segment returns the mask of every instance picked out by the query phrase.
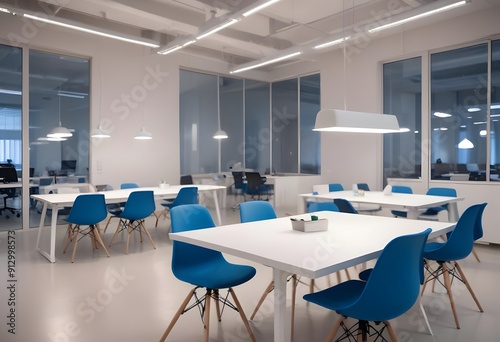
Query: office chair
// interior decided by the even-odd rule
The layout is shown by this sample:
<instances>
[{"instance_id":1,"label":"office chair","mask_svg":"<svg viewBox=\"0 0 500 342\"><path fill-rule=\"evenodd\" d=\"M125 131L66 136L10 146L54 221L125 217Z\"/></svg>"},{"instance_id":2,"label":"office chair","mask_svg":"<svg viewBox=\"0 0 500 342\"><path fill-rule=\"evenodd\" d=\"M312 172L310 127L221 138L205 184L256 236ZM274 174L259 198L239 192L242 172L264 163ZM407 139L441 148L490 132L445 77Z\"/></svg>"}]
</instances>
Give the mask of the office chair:
<instances>
[{"instance_id":1,"label":"office chair","mask_svg":"<svg viewBox=\"0 0 500 342\"><path fill-rule=\"evenodd\" d=\"M74 262L78 241L85 236L90 236L92 240L93 250L97 249L97 244L99 244L104 250L108 257L110 256L104 244L99 232L98 224L106 218L107 214L105 199L103 194L86 194L82 195L79 195L75 200L67 218L65 220L68 224L67 232L68 236L66 244L62 253L66 253L67 248L73 240L74 244L71 262ZM82 226L88 226L84 230Z\"/></svg>"},{"instance_id":2,"label":"office chair","mask_svg":"<svg viewBox=\"0 0 500 342\"><path fill-rule=\"evenodd\" d=\"M412 188L408 186L393 185L392 188L392 193L401 193L412 194L413 192ZM407 213L406 211L398 210L391 210L391 212L396 218L398 217L407 218Z\"/></svg>"},{"instance_id":3,"label":"office chair","mask_svg":"<svg viewBox=\"0 0 500 342\"><path fill-rule=\"evenodd\" d=\"M121 202L117 203L113 203L107 204L107 209L110 216L108 219L103 232L105 233L110 223L113 218L119 218L118 215L122 213L123 209L125 206L126 202ZM127 183L123 183L120 185L120 189L132 189L139 188L139 185L137 183L129 182ZM112 186L111 185L108 189L109 190L113 190Z\"/></svg>"},{"instance_id":4,"label":"office chair","mask_svg":"<svg viewBox=\"0 0 500 342\"><path fill-rule=\"evenodd\" d=\"M198 187L185 187L180 189L176 197L172 202L167 201L160 204L165 208L160 214L156 215L156 220L155 227L157 227L159 219L162 216L167 217L172 209L173 208L180 205L191 204L198 204L199 197L198 194Z\"/></svg>"},{"instance_id":5,"label":"office chair","mask_svg":"<svg viewBox=\"0 0 500 342\"><path fill-rule=\"evenodd\" d=\"M229 263L220 252L178 241L173 241L171 265L174 276L181 281L188 283L194 286L184 300L161 338L159 342L164 342L177 321L182 314L195 307L199 308L204 328L204 341L208 342L209 338L210 316L210 309L211 299L215 300L219 323L221 319L221 313L226 305L239 313L251 340L255 342L255 337L233 288L247 282L255 276L256 272L254 267ZM175 206L171 212L172 232L175 233L216 227L207 208L197 204ZM201 297L197 296L196 291L201 288L205 288L207 292ZM228 292L225 297L221 296L219 291L226 288ZM195 301L192 305L187 306L194 295ZM230 302L228 298L230 293L234 303ZM220 302L223 306L220 311Z\"/></svg>"},{"instance_id":6,"label":"office chair","mask_svg":"<svg viewBox=\"0 0 500 342\"><path fill-rule=\"evenodd\" d=\"M465 275L457 261L466 258L471 252L474 244L475 228L478 221L482 219L482 215L487 203L483 203L470 206L463 213L460 217L455 227L445 242L428 242L425 246L423 256L425 261L426 277L422 291L423 295L426 285L429 281L438 279L442 274L444 282L438 281L446 288L452 309L457 329L461 329L453 297L451 285L455 279L464 283L476 304L480 312L484 312ZM437 268L433 269L429 261L434 261L438 264Z\"/></svg>"},{"instance_id":7,"label":"office chair","mask_svg":"<svg viewBox=\"0 0 500 342\"><path fill-rule=\"evenodd\" d=\"M369 336L376 335L384 340L382 333L387 328L392 341L398 341L397 337L389 321L407 312L414 304L418 298L420 290L420 282L422 270L422 252L431 229L429 228L419 233L397 237L388 243L379 257L367 281L359 280L349 280L319 292L308 294L303 297L305 300L335 311L341 316L331 330L326 340L331 342L341 326L344 332L336 341L347 339L357 341L367 341ZM346 320L349 317L357 320L353 327L346 327ZM379 331L369 322L382 323L383 325ZM373 328L374 333L370 333Z\"/></svg>"},{"instance_id":8,"label":"office chair","mask_svg":"<svg viewBox=\"0 0 500 342\"><path fill-rule=\"evenodd\" d=\"M140 241L142 244L142 232L146 233L154 249L156 249L154 242L143 221L155 211L155 203L153 191L147 190L143 190L141 191L135 191L130 193L124 208L122 212L116 215L120 220L119 224L110 242L109 246L110 248L118 233L124 230L127 230L126 254L128 254L130 235L135 231L139 231L140 237Z\"/></svg>"},{"instance_id":9,"label":"office chair","mask_svg":"<svg viewBox=\"0 0 500 342\"><path fill-rule=\"evenodd\" d=\"M250 195L252 200L253 199L261 200L263 195L267 201L271 195L272 186L265 183L265 177L262 177L259 172L245 172L246 186L244 193L245 200L246 202L246 195Z\"/></svg>"},{"instance_id":10,"label":"office chair","mask_svg":"<svg viewBox=\"0 0 500 342\"><path fill-rule=\"evenodd\" d=\"M193 180L192 175L182 175L180 178L180 185L190 185L194 184Z\"/></svg>"},{"instance_id":11,"label":"office chair","mask_svg":"<svg viewBox=\"0 0 500 342\"><path fill-rule=\"evenodd\" d=\"M21 185L19 183L19 188L15 187L11 188L0 188L0 197L3 197L3 208L0 208L0 215L3 211L7 212L6 217L8 220L10 217L8 212L20 218L21 209L13 206L8 206L7 202L9 199L13 200L21 196L20 195L19 189ZM4 183L18 183L18 178L16 169L12 165L7 164L7 166L0 166L0 181Z\"/></svg>"},{"instance_id":12,"label":"office chair","mask_svg":"<svg viewBox=\"0 0 500 342\"><path fill-rule=\"evenodd\" d=\"M238 195L242 195L243 196L243 200L245 200L244 194L246 191L247 186L244 173L243 171L232 171L232 175L234 180L234 188L235 202L236 200ZM239 205L239 203L236 203L232 208L234 212Z\"/></svg>"},{"instance_id":13,"label":"office chair","mask_svg":"<svg viewBox=\"0 0 500 342\"><path fill-rule=\"evenodd\" d=\"M334 203L338 208L340 212L354 214L358 214L357 210L354 208L352 204L348 200L340 198L335 198L333 201Z\"/></svg>"}]
</instances>

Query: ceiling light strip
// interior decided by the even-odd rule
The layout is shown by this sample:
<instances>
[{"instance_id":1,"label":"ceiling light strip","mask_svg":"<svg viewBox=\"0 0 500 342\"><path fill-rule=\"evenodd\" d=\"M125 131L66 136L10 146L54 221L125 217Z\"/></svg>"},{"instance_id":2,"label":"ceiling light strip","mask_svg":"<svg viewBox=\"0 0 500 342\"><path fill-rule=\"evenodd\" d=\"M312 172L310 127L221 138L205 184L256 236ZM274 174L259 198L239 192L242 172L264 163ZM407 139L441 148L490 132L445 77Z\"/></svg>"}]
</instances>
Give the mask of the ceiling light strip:
<instances>
[{"instance_id":1,"label":"ceiling light strip","mask_svg":"<svg viewBox=\"0 0 500 342\"><path fill-rule=\"evenodd\" d=\"M25 13L23 16L30 19L55 25L63 27L72 29L83 32L97 35L122 41L141 45L153 48L158 48L159 46L158 44L124 37L111 34L91 29L86 28L79 26L70 24L41 17Z\"/></svg>"},{"instance_id":2,"label":"ceiling light strip","mask_svg":"<svg viewBox=\"0 0 500 342\"><path fill-rule=\"evenodd\" d=\"M259 5L248 11L243 13L243 17L247 17L259 11L264 8L269 6L281 0L270 0L260 5Z\"/></svg>"},{"instance_id":3,"label":"ceiling light strip","mask_svg":"<svg viewBox=\"0 0 500 342\"><path fill-rule=\"evenodd\" d=\"M344 38L341 38L331 41L321 44L314 46L314 49L320 49L328 47L339 44L347 40L351 39L351 36L348 36Z\"/></svg>"},{"instance_id":4,"label":"ceiling light strip","mask_svg":"<svg viewBox=\"0 0 500 342\"><path fill-rule=\"evenodd\" d=\"M458 7L466 4L470 2L470 0L464 0L436 8L413 16L399 20L393 22L388 24L379 26L372 29L368 30L369 34L390 28L401 25L408 22L432 15Z\"/></svg>"},{"instance_id":5,"label":"ceiling light strip","mask_svg":"<svg viewBox=\"0 0 500 342\"><path fill-rule=\"evenodd\" d=\"M303 52L299 51L290 54L273 59L266 61L253 65L234 70L230 72L231 74L249 70L263 66L270 64L287 59L300 55Z\"/></svg>"},{"instance_id":6,"label":"ceiling light strip","mask_svg":"<svg viewBox=\"0 0 500 342\"><path fill-rule=\"evenodd\" d=\"M230 21L226 22L221 25L214 28L202 34L195 39L199 40L202 39L225 28L238 22L238 20L236 19L231 19Z\"/></svg>"}]
</instances>

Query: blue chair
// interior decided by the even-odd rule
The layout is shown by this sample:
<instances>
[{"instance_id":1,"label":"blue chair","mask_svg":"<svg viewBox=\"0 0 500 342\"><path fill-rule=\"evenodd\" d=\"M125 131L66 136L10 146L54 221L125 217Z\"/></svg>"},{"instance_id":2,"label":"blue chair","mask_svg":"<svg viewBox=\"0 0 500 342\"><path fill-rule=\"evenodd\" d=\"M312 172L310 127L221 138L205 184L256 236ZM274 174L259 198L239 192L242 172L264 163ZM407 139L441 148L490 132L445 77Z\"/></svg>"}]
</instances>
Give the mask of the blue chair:
<instances>
[{"instance_id":1,"label":"blue chair","mask_svg":"<svg viewBox=\"0 0 500 342\"><path fill-rule=\"evenodd\" d=\"M135 230L139 231L140 236L140 240L142 243L142 232L146 233L154 249L156 249L154 242L143 221L155 211L155 203L153 191L147 190L143 190L141 191L135 191L130 193L124 208L121 212L116 215L120 220L119 224L109 244L110 248L118 233L124 230L127 230L126 254L128 254L130 236Z\"/></svg>"},{"instance_id":2,"label":"blue chair","mask_svg":"<svg viewBox=\"0 0 500 342\"><path fill-rule=\"evenodd\" d=\"M478 220L481 220L486 203L469 206L460 217L455 227L445 242L430 242L426 244L423 255L425 260L425 266L427 274L422 291L423 294L427 282L438 279L442 275L445 282L440 282L446 289L451 305L457 329L459 329L460 325L456 310L451 287L454 278L465 284L477 306L480 312L484 312L468 281L457 261L466 258L471 252L474 244L475 230ZM429 261L436 261L438 265L434 270Z\"/></svg>"},{"instance_id":3,"label":"blue chair","mask_svg":"<svg viewBox=\"0 0 500 342\"><path fill-rule=\"evenodd\" d=\"M420 233L397 237L388 243L379 257L368 281L356 280L350 280L316 293L304 295L305 300L335 311L341 315L328 336L327 341L332 341L340 327L344 328L344 333L337 341L346 338L359 341L353 333L361 334L362 341L366 341L370 329L374 329L376 336L381 337L382 331L387 328L392 340L397 341L396 334L388 321L403 314L413 306L419 296L422 258L423 249L431 229L429 228ZM358 329L346 327L345 322L348 316L358 321L355 325ZM372 326L370 322L383 322L383 329L379 331Z\"/></svg>"},{"instance_id":4,"label":"blue chair","mask_svg":"<svg viewBox=\"0 0 500 342\"><path fill-rule=\"evenodd\" d=\"M105 199L103 194L87 194L83 195L80 195L76 198L68 216L65 221L69 223L67 231L68 237L63 253L65 253L70 243L74 240L74 244L72 256L72 263L74 262L78 241L85 236L89 235L92 239L93 248L97 250L97 243L103 248L108 257L110 256L100 236L98 224L106 218L107 214ZM83 230L82 226L87 226Z\"/></svg>"},{"instance_id":5,"label":"blue chair","mask_svg":"<svg viewBox=\"0 0 500 342\"><path fill-rule=\"evenodd\" d=\"M431 220L438 220L438 216L439 212L443 211L448 210L448 204L444 204L444 205L436 207L429 208L424 212L419 215L418 219ZM426 193L427 195L440 196L453 197L457 197L457 193L455 189L451 188L433 187L435 188L429 188Z\"/></svg>"},{"instance_id":6,"label":"blue chair","mask_svg":"<svg viewBox=\"0 0 500 342\"><path fill-rule=\"evenodd\" d=\"M392 192L394 193L398 193L413 194L413 191L411 187L407 186L393 185L392 188ZM407 217L407 212L405 211L395 210L391 210L391 213L396 217L408 218Z\"/></svg>"},{"instance_id":7,"label":"blue chair","mask_svg":"<svg viewBox=\"0 0 500 342\"><path fill-rule=\"evenodd\" d=\"M324 211L333 211L338 212L340 211L336 204L333 203L333 201L331 202L310 202L307 209L309 214L311 212Z\"/></svg>"},{"instance_id":8,"label":"blue chair","mask_svg":"<svg viewBox=\"0 0 500 342\"><path fill-rule=\"evenodd\" d=\"M340 198L335 198L333 201L336 206L338 207L339 211L345 213L358 214L357 210L356 210L348 200Z\"/></svg>"},{"instance_id":9,"label":"blue chair","mask_svg":"<svg viewBox=\"0 0 500 342\"><path fill-rule=\"evenodd\" d=\"M180 205L191 204L198 204L199 199L198 192L198 187L182 187L179 191L176 197L172 202L167 201L160 204L165 208L160 214L156 215L156 220L155 227L157 227L159 219L162 216L167 217L171 210L173 208Z\"/></svg>"},{"instance_id":10,"label":"blue chair","mask_svg":"<svg viewBox=\"0 0 500 342\"><path fill-rule=\"evenodd\" d=\"M330 184L329 185L329 192L343 191L344 190L343 186L339 183L332 183Z\"/></svg>"},{"instance_id":11,"label":"blue chair","mask_svg":"<svg viewBox=\"0 0 500 342\"><path fill-rule=\"evenodd\" d=\"M118 215L120 215L122 212L126 202L120 202L118 203L111 203L107 204L107 208L108 212L110 215L103 231L105 233L110 223L113 218L119 218ZM139 185L136 183L123 183L120 185L120 189L132 189L139 188ZM112 191L112 186L111 189Z\"/></svg>"},{"instance_id":12,"label":"blue chair","mask_svg":"<svg viewBox=\"0 0 500 342\"><path fill-rule=\"evenodd\" d=\"M215 300L219 321L221 321L221 313L219 302L239 312L251 340L255 342L255 338L242 308L232 288L247 282L255 276L256 272L254 267L229 263L220 252L178 241L173 241L172 260L172 272L177 279L195 286L189 293L181 305L167 328L160 341L165 341L168 335L181 315L192 308L199 306L202 321L204 325L204 341L209 341L209 329L210 323L209 318L211 298ZM207 208L198 204L176 206L171 210L172 232L175 233L216 227ZM200 288L205 288L206 292L202 297L198 297L196 291ZM228 289L228 294L222 298L219 293L220 289ZM193 305L187 306L194 295L195 301ZM235 304L227 299L230 293Z\"/></svg>"}]
</instances>

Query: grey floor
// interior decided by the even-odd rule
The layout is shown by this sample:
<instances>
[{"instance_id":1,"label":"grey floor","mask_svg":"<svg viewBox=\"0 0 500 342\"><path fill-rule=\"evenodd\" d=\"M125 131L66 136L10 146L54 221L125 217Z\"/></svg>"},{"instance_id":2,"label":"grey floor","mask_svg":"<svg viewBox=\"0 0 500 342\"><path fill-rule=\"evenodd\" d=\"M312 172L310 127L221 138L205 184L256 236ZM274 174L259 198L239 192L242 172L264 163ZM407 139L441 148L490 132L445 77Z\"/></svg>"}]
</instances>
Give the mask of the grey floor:
<instances>
[{"instance_id":1,"label":"grey floor","mask_svg":"<svg viewBox=\"0 0 500 342\"><path fill-rule=\"evenodd\" d=\"M92 252L90 241L82 240L77 251L76 262L71 264L71 254L62 254L65 226L59 226L57 238L57 263L51 264L35 251L36 231L16 231L15 236L15 271L15 290L7 288L14 282L8 282L8 244L9 240L6 232L0 232L0 341L75 342L99 341L146 342L159 340L178 307L191 287L175 279L170 268L171 242L168 237L168 220L162 220L158 228L154 229L154 220L149 219L147 225L156 243L157 250L146 240L141 244L136 237L132 239L129 254L125 256L125 244L122 238L109 249L111 257L107 258L102 250ZM422 300L434 332L434 337L426 333L419 311L413 309L392 322L401 342L454 341L499 341L497 326L500 321L500 297L496 288L500 282L500 247L477 245L476 249L481 259L479 264L471 255L461 263L484 309L484 313L480 313L463 285L456 281L454 288L457 308L462 328L456 330L447 295L439 288L434 294L428 288ZM301 296L308 291L307 286L299 285L296 311L294 341L323 341L338 315L303 301ZM255 266L258 270L255 278L235 290L248 317L271 278L271 268L229 256L230 260ZM247 336L238 315L230 310L225 310L221 324L212 318L210 341L248 341ZM181 316L167 341L201 341L204 334L198 312L194 309ZM273 341L273 296L269 296L255 319L250 323L258 341ZM230 209L223 211L223 223L237 222L240 214ZM8 333L11 308L15 308L15 334ZM328 286L328 279L318 279L319 288ZM104 240L109 242L113 230L104 234ZM351 268L349 273L354 276L358 270ZM9 301L15 301L16 306L9 306ZM336 278L332 276L330 280L335 284Z\"/></svg>"}]
</instances>

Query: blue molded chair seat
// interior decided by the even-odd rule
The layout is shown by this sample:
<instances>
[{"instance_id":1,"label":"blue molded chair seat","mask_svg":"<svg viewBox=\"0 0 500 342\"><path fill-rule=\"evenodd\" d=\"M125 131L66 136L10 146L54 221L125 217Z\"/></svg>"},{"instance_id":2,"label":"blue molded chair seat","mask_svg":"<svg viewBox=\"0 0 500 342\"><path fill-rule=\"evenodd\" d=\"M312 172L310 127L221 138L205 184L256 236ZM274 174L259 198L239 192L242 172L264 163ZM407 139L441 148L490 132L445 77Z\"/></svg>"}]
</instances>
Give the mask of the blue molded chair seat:
<instances>
[{"instance_id":1,"label":"blue molded chair seat","mask_svg":"<svg viewBox=\"0 0 500 342\"><path fill-rule=\"evenodd\" d=\"M154 242L144 223L145 218L149 217L155 211L155 204L153 191L149 190L131 191L124 208L120 214L116 215L120 220L115 232L110 242L109 246L111 246L118 233L125 230L127 231L126 250L126 254L128 254L129 243L131 234L135 231L140 232L140 242L142 242L142 233L144 232L149 239L155 250L156 248Z\"/></svg>"},{"instance_id":2,"label":"blue molded chair seat","mask_svg":"<svg viewBox=\"0 0 500 342\"><path fill-rule=\"evenodd\" d=\"M191 284L195 286L188 294L181 305L167 328L160 341L164 342L177 321L181 315L192 308L200 306L201 319L204 326L204 341L209 341L210 313L210 303L213 298L217 307L218 320L221 321L221 312L219 302L238 312L247 330L250 339L255 342L255 338L242 308L232 288L247 282L255 276L256 272L255 268L245 265L240 265L229 263L220 252L178 241L173 241L172 258L172 269L174 276L180 280ZM201 205L195 204L176 206L171 210L172 233L216 227L208 209ZM200 299L195 292L198 288L205 288L206 292ZM224 297L220 296L219 290L228 288L228 294ZM195 303L187 307L194 295ZM230 293L235 304L227 299Z\"/></svg>"},{"instance_id":3,"label":"blue molded chair seat","mask_svg":"<svg viewBox=\"0 0 500 342\"><path fill-rule=\"evenodd\" d=\"M332 202L334 201L330 202L309 202L308 205L307 210L310 214L310 212L325 211L331 211L338 212L340 211L337 205Z\"/></svg>"},{"instance_id":4,"label":"blue molded chair seat","mask_svg":"<svg viewBox=\"0 0 500 342\"><path fill-rule=\"evenodd\" d=\"M336 206L338 207L339 211L345 213L358 214L357 210L356 210L353 206L348 200L341 198L335 198L333 201Z\"/></svg>"},{"instance_id":5,"label":"blue molded chair seat","mask_svg":"<svg viewBox=\"0 0 500 342\"><path fill-rule=\"evenodd\" d=\"M403 186L393 185L392 188L392 192L395 193L401 193L412 194L413 192L412 188L408 186ZM407 217L407 212L405 211L395 210L391 210L391 213L396 217L408 218Z\"/></svg>"},{"instance_id":6,"label":"blue molded chair seat","mask_svg":"<svg viewBox=\"0 0 500 342\"><path fill-rule=\"evenodd\" d=\"M108 212L111 216L109 217L107 222L103 231L105 233L110 223L113 218L119 218L119 215L122 213L125 206L126 202L120 202L118 203L110 203L106 205L107 207ZM139 188L139 185L136 183L129 182L127 183L123 183L120 185L120 189L132 189ZM112 190L113 188L111 187L107 190Z\"/></svg>"},{"instance_id":7,"label":"blue molded chair seat","mask_svg":"<svg viewBox=\"0 0 500 342\"><path fill-rule=\"evenodd\" d=\"M329 192L343 191L344 190L343 186L339 183L331 183L327 186L329 187Z\"/></svg>"},{"instance_id":8,"label":"blue molded chair seat","mask_svg":"<svg viewBox=\"0 0 500 342\"><path fill-rule=\"evenodd\" d=\"M429 228L420 233L397 237L388 243L382 252L368 280L350 280L316 293L304 295L305 300L337 312L341 316L328 335L327 341L332 341L340 327L344 328L344 333L337 341L342 340L346 338L356 340L353 331L360 334L362 341L366 341L371 327L375 330L377 337L381 337L383 330L387 328L392 340L397 342L397 337L390 324L390 320L403 314L411 308L417 300L420 289L420 281L422 270L422 256L423 248L431 229ZM358 320L357 329L349 328L344 324L347 316ZM383 322L383 328L379 330L375 329L369 322Z\"/></svg>"},{"instance_id":9,"label":"blue molded chair seat","mask_svg":"<svg viewBox=\"0 0 500 342\"><path fill-rule=\"evenodd\" d=\"M438 220L438 214L442 211L447 211L449 206L450 205L446 204L441 206L428 208L425 212L421 213L418 218L426 220ZM451 188L443 188L437 187L435 188L429 188L426 194L429 195L440 196L453 197L457 197L457 193L455 189Z\"/></svg>"},{"instance_id":10,"label":"blue molded chair seat","mask_svg":"<svg viewBox=\"0 0 500 342\"><path fill-rule=\"evenodd\" d=\"M443 276L444 282L439 282L446 288L452 309L457 329L459 329L460 325L454 302L451 286L454 278L465 284L477 306L480 312L484 312L465 275L457 261L466 258L471 252L473 248L475 232L477 224L481 221L483 212L487 203L473 205L467 208L460 217L455 227L445 242L430 242L426 244L423 255L425 259L425 266L427 274L422 291L423 294L427 282L438 279L438 277ZM438 267L433 269L429 261L437 261Z\"/></svg>"},{"instance_id":11,"label":"blue molded chair seat","mask_svg":"<svg viewBox=\"0 0 500 342\"><path fill-rule=\"evenodd\" d=\"M68 216L65 221L69 223L67 231L68 236L66 244L63 251L65 253L70 243L74 240L74 244L72 258L72 263L74 262L78 241L85 236L89 235L92 239L93 248L96 249L98 244L103 248L108 257L110 256L100 236L98 224L106 218L107 214L105 199L103 194L86 194L84 195L80 195L76 198ZM87 226L87 229L82 229L82 226Z\"/></svg>"},{"instance_id":12,"label":"blue molded chair seat","mask_svg":"<svg viewBox=\"0 0 500 342\"><path fill-rule=\"evenodd\" d=\"M156 220L155 227L157 227L159 219L162 216L167 217L171 210L173 208L180 205L191 204L198 204L199 200L198 191L198 187L182 187L179 191L176 197L173 201L167 201L160 203L165 209L160 213L156 215Z\"/></svg>"},{"instance_id":13,"label":"blue molded chair seat","mask_svg":"<svg viewBox=\"0 0 500 342\"><path fill-rule=\"evenodd\" d=\"M372 214L373 213L381 210L382 209L380 205L374 204L358 204L357 207L357 211L360 213L368 213ZM358 190L369 191L370 191L369 185L366 183L357 183L357 186Z\"/></svg>"}]
</instances>

